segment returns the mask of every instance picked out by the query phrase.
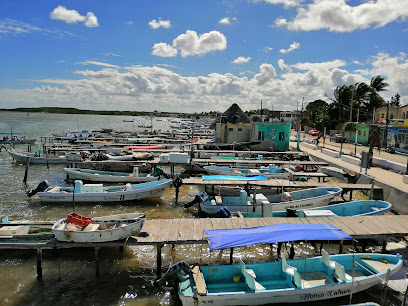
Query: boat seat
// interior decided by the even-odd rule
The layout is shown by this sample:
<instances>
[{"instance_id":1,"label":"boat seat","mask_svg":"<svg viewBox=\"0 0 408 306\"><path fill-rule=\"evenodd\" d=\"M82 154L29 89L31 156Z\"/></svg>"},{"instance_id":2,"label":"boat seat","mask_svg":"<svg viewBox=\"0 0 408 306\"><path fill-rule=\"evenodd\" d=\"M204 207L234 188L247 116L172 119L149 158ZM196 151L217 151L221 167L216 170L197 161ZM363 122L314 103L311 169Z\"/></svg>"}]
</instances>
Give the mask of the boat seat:
<instances>
[{"instance_id":1,"label":"boat seat","mask_svg":"<svg viewBox=\"0 0 408 306\"><path fill-rule=\"evenodd\" d=\"M351 281L352 279L352 277L345 272L344 266L343 266L337 262L335 262L335 274L336 278L342 281Z\"/></svg>"},{"instance_id":2,"label":"boat seat","mask_svg":"<svg viewBox=\"0 0 408 306\"><path fill-rule=\"evenodd\" d=\"M363 262L373 269L381 273L386 271L394 266L395 265L391 263L374 260L366 259L362 259Z\"/></svg>"},{"instance_id":3,"label":"boat seat","mask_svg":"<svg viewBox=\"0 0 408 306\"><path fill-rule=\"evenodd\" d=\"M57 187L53 187L52 189L48 190L48 192L54 192L54 193L59 191L59 187L55 186Z\"/></svg>"},{"instance_id":4,"label":"boat seat","mask_svg":"<svg viewBox=\"0 0 408 306\"><path fill-rule=\"evenodd\" d=\"M323 248L321 252L322 254L322 260L325 265L329 268L335 269L335 262L330 260L329 254L328 254Z\"/></svg>"},{"instance_id":5,"label":"boat seat","mask_svg":"<svg viewBox=\"0 0 408 306\"><path fill-rule=\"evenodd\" d=\"M264 287L259 283L256 281L256 276L253 270L251 269L246 269L245 264L240 258L240 264L241 272L245 278L245 281L247 285L250 289L255 291L260 290L265 290L265 287Z\"/></svg>"},{"instance_id":6,"label":"boat seat","mask_svg":"<svg viewBox=\"0 0 408 306\"><path fill-rule=\"evenodd\" d=\"M294 276L295 272L298 270L294 267L287 264L286 259L286 257L283 253L282 255L282 270L283 272L288 274Z\"/></svg>"},{"instance_id":7,"label":"boat seat","mask_svg":"<svg viewBox=\"0 0 408 306\"><path fill-rule=\"evenodd\" d=\"M192 273L195 285L197 289L197 293L202 296L207 295L207 291L201 271L199 266L195 266L192 270Z\"/></svg>"},{"instance_id":8,"label":"boat seat","mask_svg":"<svg viewBox=\"0 0 408 306\"><path fill-rule=\"evenodd\" d=\"M82 231L97 231L99 229L100 225L99 223L97 224L91 223L87 225Z\"/></svg>"},{"instance_id":9,"label":"boat seat","mask_svg":"<svg viewBox=\"0 0 408 306\"><path fill-rule=\"evenodd\" d=\"M380 211L380 208L376 207L371 207L372 211Z\"/></svg>"}]
</instances>

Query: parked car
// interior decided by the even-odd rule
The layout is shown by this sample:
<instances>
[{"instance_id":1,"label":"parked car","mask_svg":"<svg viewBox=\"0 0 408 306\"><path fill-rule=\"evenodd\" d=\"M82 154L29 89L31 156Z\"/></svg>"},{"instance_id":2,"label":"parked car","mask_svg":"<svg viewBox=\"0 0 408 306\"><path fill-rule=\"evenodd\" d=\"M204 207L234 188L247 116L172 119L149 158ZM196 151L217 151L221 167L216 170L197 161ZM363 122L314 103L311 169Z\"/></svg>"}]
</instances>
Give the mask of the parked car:
<instances>
[{"instance_id":1,"label":"parked car","mask_svg":"<svg viewBox=\"0 0 408 306\"><path fill-rule=\"evenodd\" d=\"M309 133L309 135L314 136L319 136L320 134L320 132L316 130L310 130Z\"/></svg>"},{"instance_id":2,"label":"parked car","mask_svg":"<svg viewBox=\"0 0 408 306\"><path fill-rule=\"evenodd\" d=\"M347 142L346 138L341 134L334 134L330 136L330 141L333 141L337 143L343 143Z\"/></svg>"}]
</instances>

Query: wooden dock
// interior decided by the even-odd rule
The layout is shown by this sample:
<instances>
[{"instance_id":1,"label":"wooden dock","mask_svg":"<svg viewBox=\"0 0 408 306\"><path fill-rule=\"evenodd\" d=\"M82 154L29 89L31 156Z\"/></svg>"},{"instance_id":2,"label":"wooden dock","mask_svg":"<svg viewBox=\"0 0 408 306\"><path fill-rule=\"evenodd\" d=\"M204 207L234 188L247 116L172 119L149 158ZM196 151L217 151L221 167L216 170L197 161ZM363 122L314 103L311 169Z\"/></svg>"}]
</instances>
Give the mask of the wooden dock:
<instances>
[{"instance_id":1,"label":"wooden dock","mask_svg":"<svg viewBox=\"0 0 408 306\"><path fill-rule=\"evenodd\" d=\"M100 248L105 247L116 247L150 245L156 247L157 255L157 276L161 275L162 247L167 244L177 245L194 244L208 244L207 236L204 232L205 230L226 229L242 229L263 226L285 223L300 224L316 224L329 223L337 227L355 239L362 241L369 239L377 240L383 245L383 249L385 249L387 238L408 236L408 215L383 215L381 216L349 217L294 218L228 218L174 219L160 219L146 220L142 230L146 237L131 237L126 240L101 243L76 243L60 242L55 239L27 241L12 239L1 239L0 244L0 249L4 250L23 249L27 250L32 249L37 251L37 277L42 278L42 249L88 248L95 248L96 275L99 276L99 266L98 261ZM231 249L230 257L232 261L233 250Z\"/></svg>"}]
</instances>

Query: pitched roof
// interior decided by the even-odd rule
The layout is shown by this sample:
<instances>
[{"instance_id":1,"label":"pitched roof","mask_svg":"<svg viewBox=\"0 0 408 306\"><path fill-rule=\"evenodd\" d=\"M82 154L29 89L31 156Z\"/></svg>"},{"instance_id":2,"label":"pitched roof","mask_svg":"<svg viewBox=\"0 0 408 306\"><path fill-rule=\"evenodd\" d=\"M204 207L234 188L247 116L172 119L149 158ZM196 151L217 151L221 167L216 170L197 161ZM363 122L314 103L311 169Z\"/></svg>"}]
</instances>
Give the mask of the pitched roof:
<instances>
[{"instance_id":1,"label":"pitched roof","mask_svg":"<svg viewBox=\"0 0 408 306\"><path fill-rule=\"evenodd\" d=\"M217 116L217 117L214 122L211 123L210 128L214 129L216 123L220 123L221 122L221 118L224 117L226 118L228 123L234 123L233 118L238 115L239 121L237 122L242 123L249 123L251 122L249 116L244 112L242 110L236 103L234 103L222 114Z\"/></svg>"}]
</instances>

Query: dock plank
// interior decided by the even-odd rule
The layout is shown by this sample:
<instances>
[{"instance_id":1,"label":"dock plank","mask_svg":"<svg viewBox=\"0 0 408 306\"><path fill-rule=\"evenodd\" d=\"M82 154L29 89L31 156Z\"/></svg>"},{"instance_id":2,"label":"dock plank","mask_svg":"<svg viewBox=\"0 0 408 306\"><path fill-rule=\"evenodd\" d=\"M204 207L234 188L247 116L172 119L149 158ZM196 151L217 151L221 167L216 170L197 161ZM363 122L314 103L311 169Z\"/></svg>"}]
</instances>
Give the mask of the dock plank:
<instances>
[{"instance_id":1,"label":"dock plank","mask_svg":"<svg viewBox=\"0 0 408 306\"><path fill-rule=\"evenodd\" d=\"M168 231L168 242L175 242L178 240L179 234L179 228L180 220L182 219L173 219L173 221L171 224L170 230L169 228Z\"/></svg>"}]
</instances>

